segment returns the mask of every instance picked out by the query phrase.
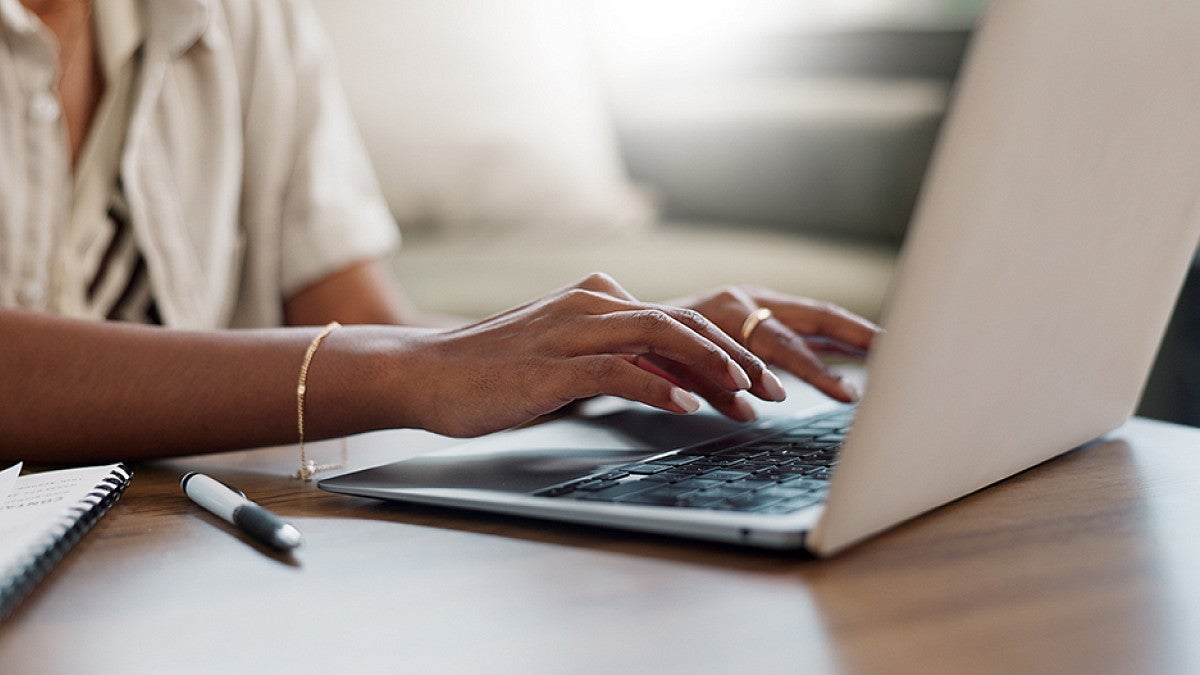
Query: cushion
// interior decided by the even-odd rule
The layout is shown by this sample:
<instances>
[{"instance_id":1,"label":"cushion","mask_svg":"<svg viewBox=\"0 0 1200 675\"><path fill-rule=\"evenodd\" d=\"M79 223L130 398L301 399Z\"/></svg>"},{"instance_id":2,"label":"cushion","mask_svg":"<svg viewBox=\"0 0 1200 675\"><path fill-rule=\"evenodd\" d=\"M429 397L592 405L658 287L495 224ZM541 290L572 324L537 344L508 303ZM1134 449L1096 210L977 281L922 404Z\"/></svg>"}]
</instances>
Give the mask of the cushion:
<instances>
[{"instance_id":1,"label":"cushion","mask_svg":"<svg viewBox=\"0 0 1200 675\"><path fill-rule=\"evenodd\" d=\"M653 211L627 180L583 35L584 28L576 4L549 0L516 0L500 3L483 0L355 0L314 0L334 45L344 86L392 211L406 233L429 231L452 233L533 228L541 233L629 229L649 222Z\"/></svg>"},{"instance_id":2,"label":"cushion","mask_svg":"<svg viewBox=\"0 0 1200 675\"><path fill-rule=\"evenodd\" d=\"M485 241L458 239L428 239L413 241L400 249L392 265L408 297L421 309L467 317L482 317L527 301L596 271L608 272L634 296L647 301L661 301L726 285L757 284L791 294L828 300L869 318L879 319L897 251L891 246L867 241L857 242L792 233L770 232L729 224L718 225L694 222L665 222L659 227L615 237L588 236L572 240L539 241L523 236L500 236Z\"/></svg>"}]
</instances>

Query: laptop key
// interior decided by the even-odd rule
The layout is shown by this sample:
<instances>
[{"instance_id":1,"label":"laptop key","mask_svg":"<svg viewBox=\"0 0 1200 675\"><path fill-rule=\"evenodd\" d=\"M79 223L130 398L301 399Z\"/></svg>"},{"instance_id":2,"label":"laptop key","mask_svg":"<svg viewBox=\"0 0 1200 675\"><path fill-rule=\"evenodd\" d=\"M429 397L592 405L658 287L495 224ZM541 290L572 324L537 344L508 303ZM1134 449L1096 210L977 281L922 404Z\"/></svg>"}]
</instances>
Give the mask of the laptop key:
<instances>
[{"instance_id":1,"label":"laptop key","mask_svg":"<svg viewBox=\"0 0 1200 675\"><path fill-rule=\"evenodd\" d=\"M699 458L695 456L675 455L675 456L656 458L651 463L659 465L677 466L691 463L697 461Z\"/></svg>"},{"instance_id":2,"label":"laptop key","mask_svg":"<svg viewBox=\"0 0 1200 675\"><path fill-rule=\"evenodd\" d=\"M782 499L788 499L809 496L813 491L806 487L793 485L789 486L780 486L776 486L762 489L758 491L761 494Z\"/></svg>"},{"instance_id":3,"label":"laptop key","mask_svg":"<svg viewBox=\"0 0 1200 675\"><path fill-rule=\"evenodd\" d=\"M679 489L696 490L718 487L724 484L724 481L705 479L707 478L688 478L688 479L674 483L673 486Z\"/></svg>"},{"instance_id":4,"label":"laptop key","mask_svg":"<svg viewBox=\"0 0 1200 675\"><path fill-rule=\"evenodd\" d=\"M827 491L829 485L827 480L808 477L796 477L786 481L780 482L779 485L783 487L800 488L810 491Z\"/></svg>"},{"instance_id":5,"label":"laptop key","mask_svg":"<svg viewBox=\"0 0 1200 675\"><path fill-rule=\"evenodd\" d=\"M828 481L850 415L838 413L787 428L763 426L645 461L620 467L605 473L536 493L545 496L664 506L686 506L730 510L748 510L783 513L799 509L823 499L828 490Z\"/></svg>"},{"instance_id":6,"label":"laptop key","mask_svg":"<svg viewBox=\"0 0 1200 675\"><path fill-rule=\"evenodd\" d=\"M678 506L687 505L692 501L691 496L697 492L693 489L680 489L675 486L661 486L648 490L639 492L619 498L615 501L622 503L628 503L665 506Z\"/></svg>"},{"instance_id":7,"label":"laptop key","mask_svg":"<svg viewBox=\"0 0 1200 675\"><path fill-rule=\"evenodd\" d=\"M705 478L711 480L730 481L734 481L750 477L750 472L731 470L715 470L701 475Z\"/></svg>"},{"instance_id":8,"label":"laptop key","mask_svg":"<svg viewBox=\"0 0 1200 675\"><path fill-rule=\"evenodd\" d=\"M798 467L796 470L781 469L771 470L765 470L754 474L755 479L768 480L778 482L782 482L802 477L804 471Z\"/></svg>"},{"instance_id":9,"label":"laptop key","mask_svg":"<svg viewBox=\"0 0 1200 675\"><path fill-rule=\"evenodd\" d=\"M760 493L747 493L727 498L724 502L708 507L713 509L726 510L755 511L769 506L781 502L782 498Z\"/></svg>"},{"instance_id":10,"label":"laptop key","mask_svg":"<svg viewBox=\"0 0 1200 675\"><path fill-rule=\"evenodd\" d=\"M587 481L576 486L576 489L582 491L594 491L617 485L619 481L611 480L605 480L597 478L592 480Z\"/></svg>"},{"instance_id":11,"label":"laptop key","mask_svg":"<svg viewBox=\"0 0 1200 675\"><path fill-rule=\"evenodd\" d=\"M574 492L581 483L573 483L569 484L551 487L535 493L536 496L557 497L563 496Z\"/></svg>"},{"instance_id":12,"label":"laptop key","mask_svg":"<svg viewBox=\"0 0 1200 675\"><path fill-rule=\"evenodd\" d=\"M723 487L717 487L696 492L692 494L693 505L705 508L720 508L728 499L749 493L743 489Z\"/></svg>"},{"instance_id":13,"label":"laptop key","mask_svg":"<svg viewBox=\"0 0 1200 675\"><path fill-rule=\"evenodd\" d=\"M791 513L816 504L820 502L822 498L818 496L805 496L780 501L767 505L756 510L762 513L767 513L782 514Z\"/></svg>"},{"instance_id":14,"label":"laptop key","mask_svg":"<svg viewBox=\"0 0 1200 675\"><path fill-rule=\"evenodd\" d=\"M676 468L696 472L717 469L740 464L743 460L736 458L726 458L704 457L690 463Z\"/></svg>"},{"instance_id":15,"label":"laptop key","mask_svg":"<svg viewBox=\"0 0 1200 675\"><path fill-rule=\"evenodd\" d=\"M605 501L610 501L655 487L660 484L639 481L627 481L597 490L585 491L581 490L574 495L577 499Z\"/></svg>"},{"instance_id":16,"label":"laptop key","mask_svg":"<svg viewBox=\"0 0 1200 675\"><path fill-rule=\"evenodd\" d=\"M652 474L661 472L670 469L671 467L667 465L647 463L621 467L621 470L633 474Z\"/></svg>"},{"instance_id":17,"label":"laptop key","mask_svg":"<svg viewBox=\"0 0 1200 675\"><path fill-rule=\"evenodd\" d=\"M774 481L765 479L759 479L752 477L732 481L728 483L731 487L744 488L751 490L756 490L775 486L778 484Z\"/></svg>"},{"instance_id":18,"label":"laptop key","mask_svg":"<svg viewBox=\"0 0 1200 675\"><path fill-rule=\"evenodd\" d=\"M827 451L836 452L841 446L841 441L814 441L802 444L796 449L801 453L815 451Z\"/></svg>"}]
</instances>

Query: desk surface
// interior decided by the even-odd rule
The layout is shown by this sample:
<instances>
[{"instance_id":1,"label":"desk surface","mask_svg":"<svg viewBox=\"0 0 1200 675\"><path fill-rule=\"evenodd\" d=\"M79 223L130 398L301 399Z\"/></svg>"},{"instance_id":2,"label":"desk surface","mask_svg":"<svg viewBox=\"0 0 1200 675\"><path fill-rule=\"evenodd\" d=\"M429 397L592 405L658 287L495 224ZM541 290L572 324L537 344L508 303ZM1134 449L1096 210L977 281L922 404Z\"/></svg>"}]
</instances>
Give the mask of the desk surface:
<instances>
[{"instance_id":1,"label":"desk surface","mask_svg":"<svg viewBox=\"0 0 1200 675\"><path fill-rule=\"evenodd\" d=\"M1199 672L1200 664L1200 431L1135 419L1101 443L1065 455L887 533L830 561L673 541L655 537L421 507L400 506L331 494L283 478L294 462L294 448L277 448L143 465L122 500L0 628L0 663L4 672L303 672L335 667L344 672L787 672L833 670L860 672ZM300 526L308 543L293 560L272 557L181 496L177 479L188 469L202 469L237 486ZM440 447L451 441L416 432L389 432L352 438L352 463L367 465ZM315 452L334 456L335 445L316 445Z\"/></svg>"}]
</instances>

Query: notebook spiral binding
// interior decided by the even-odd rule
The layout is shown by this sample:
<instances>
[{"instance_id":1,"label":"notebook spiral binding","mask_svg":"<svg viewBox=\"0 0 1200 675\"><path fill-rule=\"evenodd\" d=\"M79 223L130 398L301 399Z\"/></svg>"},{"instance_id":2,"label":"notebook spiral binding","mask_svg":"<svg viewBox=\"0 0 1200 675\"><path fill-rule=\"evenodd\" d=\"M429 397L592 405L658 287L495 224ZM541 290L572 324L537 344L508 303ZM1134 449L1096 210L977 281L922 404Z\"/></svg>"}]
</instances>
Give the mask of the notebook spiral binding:
<instances>
[{"instance_id":1,"label":"notebook spiral binding","mask_svg":"<svg viewBox=\"0 0 1200 675\"><path fill-rule=\"evenodd\" d=\"M46 533L13 568L16 572L0 579L0 623L6 618L46 575L80 540L120 497L132 478L132 471L124 464L119 464L100 484L83 499L69 507L53 529ZM6 575L8 570L0 570L0 575Z\"/></svg>"}]
</instances>

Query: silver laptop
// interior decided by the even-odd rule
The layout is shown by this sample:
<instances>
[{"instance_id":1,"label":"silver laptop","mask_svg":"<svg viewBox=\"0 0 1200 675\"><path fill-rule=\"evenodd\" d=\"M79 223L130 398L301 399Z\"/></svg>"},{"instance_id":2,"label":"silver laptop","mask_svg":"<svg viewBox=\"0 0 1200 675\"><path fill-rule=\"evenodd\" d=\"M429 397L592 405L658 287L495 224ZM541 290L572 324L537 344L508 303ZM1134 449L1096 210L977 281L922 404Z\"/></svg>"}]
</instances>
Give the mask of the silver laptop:
<instances>
[{"instance_id":1,"label":"silver laptop","mask_svg":"<svg viewBox=\"0 0 1200 675\"><path fill-rule=\"evenodd\" d=\"M1123 423L1134 409L1200 233L1200 45L1200 3L1159 1L1006 0L992 3L975 36L900 261L883 322L887 329L868 358L869 385L856 411L832 403L804 416L774 418L738 426L714 417L681 417L635 410L496 434L440 453L322 480L325 490L390 500L427 503L776 548L806 548L819 556L831 553L1101 436Z\"/></svg>"}]
</instances>

